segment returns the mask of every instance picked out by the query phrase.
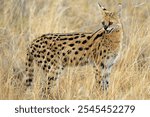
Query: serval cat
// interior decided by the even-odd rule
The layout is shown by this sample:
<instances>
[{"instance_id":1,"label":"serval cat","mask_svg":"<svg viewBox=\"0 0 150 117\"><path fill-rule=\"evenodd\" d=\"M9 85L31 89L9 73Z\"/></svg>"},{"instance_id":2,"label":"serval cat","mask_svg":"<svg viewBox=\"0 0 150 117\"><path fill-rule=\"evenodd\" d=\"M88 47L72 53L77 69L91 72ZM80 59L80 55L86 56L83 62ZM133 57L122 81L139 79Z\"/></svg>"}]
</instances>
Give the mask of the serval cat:
<instances>
[{"instance_id":1,"label":"serval cat","mask_svg":"<svg viewBox=\"0 0 150 117\"><path fill-rule=\"evenodd\" d=\"M58 77L67 65L68 66L77 66L89 64L92 64L95 69L95 73L96 83L104 90L108 88L111 70L119 55L121 46L121 42L123 37L122 25L119 16L117 12L112 12L108 10L100 5L99 5L101 9L103 17L102 24L102 28L101 28L95 32L91 33L67 33L63 34L59 33L55 33L45 34L40 37L39 37L32 42L29 46L27 50L27 55L26 70L27 76L25 80L24 81L25 86L28 87L32 85L33 84L34 72L34 64L36 64L41 68L44 70L47 75L47 85L44 89L46 92L49 91L53 84L58 78Z\"/></svg>"}]
</instances>

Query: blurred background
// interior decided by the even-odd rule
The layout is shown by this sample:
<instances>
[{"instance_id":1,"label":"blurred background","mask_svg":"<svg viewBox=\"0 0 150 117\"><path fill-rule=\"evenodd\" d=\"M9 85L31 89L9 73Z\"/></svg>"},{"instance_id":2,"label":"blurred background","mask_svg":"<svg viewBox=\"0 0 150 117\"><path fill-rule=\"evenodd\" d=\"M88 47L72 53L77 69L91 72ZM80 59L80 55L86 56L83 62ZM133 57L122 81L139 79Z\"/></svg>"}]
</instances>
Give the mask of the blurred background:
<instances>
[{"instance_id":1,"label":"blurred background","mask_svg":"<svg viewBox=\"0 0 150 117\"><path fill-rule=\"evenodd\" d=\"M94 90L94 78L91 66L85 66L85 68L80 67L76 68L69 68L61 78L60 85L56 92L51 99L150 99L150 0L6 0L0 0L0 99L26 99L29 97L25 95L23 97L21 94L20 88L14 89L10 84L14 78L18 80L13 84L16 84L24 75L24 66L26 53L26 49L28 45L32 40L41 35L47 33L58 33L81 32L91 32L95 31L101 27L101 13L98 6L98 2L100 3L108 9L114 11L119 11L118 3L122 4L121 14L121 18L124 30L124 37L122 47L122 52L120 57L117 63L113 69L111 76L111 82L109 90L109 95L105 96ZM31 99L41 99L37 94L38 92L35 87L34 93L30 95Z\"/></svg>"}]
</instances>

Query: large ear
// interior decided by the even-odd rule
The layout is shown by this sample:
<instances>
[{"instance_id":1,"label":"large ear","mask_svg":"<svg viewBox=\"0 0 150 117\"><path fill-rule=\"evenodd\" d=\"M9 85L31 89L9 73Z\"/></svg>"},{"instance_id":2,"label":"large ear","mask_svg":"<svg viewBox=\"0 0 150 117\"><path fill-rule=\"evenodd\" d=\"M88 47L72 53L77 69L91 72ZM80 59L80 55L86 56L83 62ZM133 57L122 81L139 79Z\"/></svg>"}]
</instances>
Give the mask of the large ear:
<instances>
[{"instance_id":1,"label":"large ear","mask_svg":"<svg viewBox=\"0 0 150 117\"><path fill-rule=\"evenodd\" d=\"M99 5L103 18L106 14L107 9L104 7L99 3L97 4Z\"/></svg>"},{"instance_id":2,"label":"large ear","mask_svg":"<svg viewBox=\"0 0 150 117\"><path fill-rule=\"evenodd\" d=\"M101 10L105 11L108 10L99 3L98 4Z\"/></svg>"},{"instance_id":3,"label":"large ear","mask_svg":"<svg viewBox=\"0 0 150 117\"><path fill-rule=\"evenodd\" d=\"M118 9L117 13L120 18L122 15L122 4L120 2L118 5Z\"/></svg>"}]
</instances>

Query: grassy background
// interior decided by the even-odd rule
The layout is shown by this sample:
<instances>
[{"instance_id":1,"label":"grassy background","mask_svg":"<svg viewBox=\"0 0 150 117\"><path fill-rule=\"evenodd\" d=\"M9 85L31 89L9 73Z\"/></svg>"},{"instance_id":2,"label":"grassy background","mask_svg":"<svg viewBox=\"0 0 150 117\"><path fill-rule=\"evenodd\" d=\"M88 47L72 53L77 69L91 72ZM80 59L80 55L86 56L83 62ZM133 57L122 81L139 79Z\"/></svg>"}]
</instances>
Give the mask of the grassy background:
<instances>
[{"instance_id":1,"label":"grassy background","mask_svg":"<svg viewBox=\"0 0 150 117\"><path fill-rule=\"evenodd\" d=\"M24 67L26 52L27 45L35 38L40 35L46 33L51 33L58 32L62 33L75 32L89 32L96 31L101 25L101 15L97 3L100 2L109 9L114 10L118 10L118 2L122 2L122 13L121 17L124 29L124 38L123 42L121 55L117 63L113 68L111 76L110 85L109 90L107 95L101 93L94 88L94 76L92 67L89 65L82 67L67 68L60 77L61 77L56 88L55 86L49 99L150 99L150 0L89 0L6 0L0 0L0 99L40 99L40 96L38 94L41 86L39 82L44 76L41 70L37 68L35 76L36 86L35 84L32 92L22 93L22 87L19 83L20 79L24 77Z\"/></svg>"}]
</instances>

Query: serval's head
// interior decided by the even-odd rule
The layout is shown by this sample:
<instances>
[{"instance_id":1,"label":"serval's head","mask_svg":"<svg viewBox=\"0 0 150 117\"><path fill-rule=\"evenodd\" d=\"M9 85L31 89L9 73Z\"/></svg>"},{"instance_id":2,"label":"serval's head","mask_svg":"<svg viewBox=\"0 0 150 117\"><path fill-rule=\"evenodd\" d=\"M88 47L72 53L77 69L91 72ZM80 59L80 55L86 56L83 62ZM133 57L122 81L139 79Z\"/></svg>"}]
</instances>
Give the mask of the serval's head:
<instances>
[{"instance_id":1,"label":"serval's head","mask_svg":"<svg viewBox=\"0 0 150 117\"><path fill-rule=\"evenodd\" d=\"M121 25L120 21L120 17L118 12L112 12L108 10L104 7L102 6L98 3L100 8L102 12L102 24L105 30L110 26L114 24L117 25Z\"/></svg>"}]
</instances>

